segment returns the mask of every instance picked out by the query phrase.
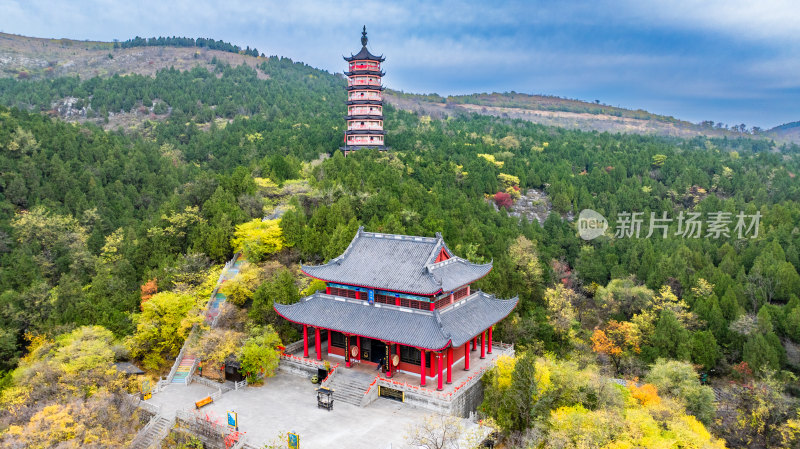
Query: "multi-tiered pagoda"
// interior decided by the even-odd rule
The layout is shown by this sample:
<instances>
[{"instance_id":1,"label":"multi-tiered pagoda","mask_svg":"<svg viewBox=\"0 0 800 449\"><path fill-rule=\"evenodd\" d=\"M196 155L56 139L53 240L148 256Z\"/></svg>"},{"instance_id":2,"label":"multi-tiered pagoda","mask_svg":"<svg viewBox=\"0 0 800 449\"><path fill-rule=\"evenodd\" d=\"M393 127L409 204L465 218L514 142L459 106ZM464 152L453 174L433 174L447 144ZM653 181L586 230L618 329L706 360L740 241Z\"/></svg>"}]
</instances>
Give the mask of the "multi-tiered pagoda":
<instances>
[{"instance_id":1,"label":"multi-tiered pagoda","mask_svg":"<svg viewBox=\"0 0 800 449\"><path fill-rule=\"evenodd\" d=\"M358 53L344 58L349 64L348 71L344 72L348 79L347 124L347 128L345 132L343 150L346 157L349 152L365 148L374 148L385 151L382 106L382 92L381 77L386 74L381 71L380 65L386 58L371 54L367 48L368 39L365 26L364 26L361 39L362 47Z\"/></svg>"},{"instance_id":2,"label":"multi-tiered pagoda","mask_svg":"<svg viewBox=\"0 0 800 449\"><path fill-rule=\"evenodd\" d=\"M326 292L318 292L292 305L274 304L276 312L288 320L303 325L304 357L309 357L308 340L309 327L314 328L316 359L322 360L320 330L327 330L328 338L327 354L344 358L348 368L354 360L363 364L383 364L388 378L398 371L420 375L420 385L425 386L428 378L435 378L440 391L443 387L443 372L451 383L453 365L463 361L463 369L469 370L471 356L484 358L492 349L492 326L507 316L517 304L518 299L502 300L481 291L472 291L470 284L488 274L493 264L475 264L454 255L438 233L432 238L365 232L361 227L345 252L325 265L302 266L303 273L326 282Z\"/></svg>"}]
</instances>

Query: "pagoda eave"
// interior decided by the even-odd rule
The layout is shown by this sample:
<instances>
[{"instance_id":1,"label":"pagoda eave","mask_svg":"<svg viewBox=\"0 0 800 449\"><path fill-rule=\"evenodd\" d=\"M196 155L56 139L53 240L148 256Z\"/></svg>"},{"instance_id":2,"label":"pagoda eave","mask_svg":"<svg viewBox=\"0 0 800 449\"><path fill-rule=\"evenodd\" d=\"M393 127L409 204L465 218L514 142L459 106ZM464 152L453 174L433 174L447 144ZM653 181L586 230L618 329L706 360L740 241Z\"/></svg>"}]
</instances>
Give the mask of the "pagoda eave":
<instances>
[{"instance_id":1,"label":"pagoda eave","mask_svg":"<svg viewBox=\"0 0 800 449\"><path fill-rule=\"evenodd\" d=\"M383 130L346 130L345 133L346 136L370 135L374 136L375 135L385 135L385 131Z\"/></svg>"},{"instance_id":2,"label":"pagoda eave","mask_svg":"<svg viewBox=\"0 0 800 449\"><path fill-rule=\"evenodd\" d=\"M367 61L385 62L385 57L372 55L367 52L367 54L362 54L365 49L361 49L363 51L356 55L352 55L349 57L343 56L343 59L348 62Z\"/></svg>"},{"instance_id":3,"label":"pagoda eave","mask_svg":"<svg viewBox=\"0 0 800 449\"><path fill-rule=\"evenodd\" d=\"M346 105L381 105L382 107L383 103L382 100L350 100L346 102Z\"/></svg>"},{"instance_id":4,"label":"pagoda eave","mask_svg":"<svg viewBox=\"0 0 800 449\"><path fill-rule=\"evenodd\" d=\"M348 145L338 148L344 152L349 152L361 150L375 149L379 151L388 151L389 147L382 145Z\"/></svg>"},{"instance_id":5,"label":"pagoda eave","mask_svg":"<svg viewBox=\"0 0 800 449\"><path fill-rule=\"evenodd\" d=\"M347 90L350 91L364 90L367 91L381 91L385 90L385 87L381 85L364 85L360 86L347 86Z\"/></svg>"},{"instance_id":6,"label":"pagoda eave","mask_svg":"<svg viewBox=\"0 0 800 449\"><path fill-rule=\"evenodd\" d=\"M378 113L379 114L367 115L350 115L344 116L345 120L383 120L383 116Z\"/></svg>"},{"instance_id":7,"label":"pagoda eave","mask_svg":"<svg viewBox=\"0 0 800 449\"><path fill-rule=\"evenodd\" d=\"M372 70L357 70L355 71L347 71L343 73L347 76L365 75L369 75L382 77L386 75L384 71Z\"/></svg>"}]
</instances>

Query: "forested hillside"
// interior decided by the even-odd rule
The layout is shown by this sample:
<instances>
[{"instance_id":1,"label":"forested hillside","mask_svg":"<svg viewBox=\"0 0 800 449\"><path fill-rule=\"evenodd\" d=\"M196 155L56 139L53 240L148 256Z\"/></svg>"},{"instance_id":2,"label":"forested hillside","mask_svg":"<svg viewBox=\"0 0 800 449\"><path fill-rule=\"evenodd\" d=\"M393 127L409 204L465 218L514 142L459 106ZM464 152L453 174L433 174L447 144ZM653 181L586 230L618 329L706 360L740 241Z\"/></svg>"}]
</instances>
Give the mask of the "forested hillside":
<instances>
[{"instance_id":1,"label":"forested hillside","mask_svg":"<svg viewBox=\"0 0 800 449\"><path fill-rule=\"evenodd\" d=\"M342 78L284 58L265 58L257 69L218 62L211 69L161 70L153 77L136 75L86 79L0 80L0 118L0 369L9 373L1 401L7 412L0 422L4 440L22 446L41 430L35 423L49 413L61 412L89 427L117 433L124 422L84 422L74 397L43 397L23 411L18 405L34 397L29 375L44 364L57 377L58 363L82 338L103 349L104 358L85 364L98 371L112 361L130 359L157 374L167 371L209 293L208 282L237 249L249 248L250 273L232 293L229 333L200 343L217 358L238 351L217 341L271 341L266 326L273 325L287 344L297 330L273 316L271 303L295 301L308 286L297 273L297 262L321 262L342 253L360 224L370 231L423 235L441 232L456 254L477 262L494 260L494 270L475 286L503 297L520 295L520 307L498 327L496 338L516 343L520 357L489 375L484 411L507 437L526 445L539 438L547 447L568 447L584 440L589 447L628 441L633 428L686 446L716 445L706 428L735 448L797 445L797 374L800 370L800 231L800 147L763 140L654 137L577 131L475 114L460 114L442 120L386 106L388 153L362 151L345 159L337 149L342 139L345 90ZM672 221L667 236L614 237L620 213L643 212L643 216L697 212L704 218L718 211L762 216L758 234L686 237ZM514 196L529 188L544 189L556 209L542 225L518 220L491 200L499 192ZM566 216L589 208L609 218L611 228L604 236L584 242ZM91 120L84 124L67 123L40 113L65 96L78 99L71 107ZM120 111L138 111L141 120L120 131L105 131L91 122ZM700 385L695 369L709 376L725 407L714 407L714 394ZM645 380L619 391L610 386L610 377ZM256 225L278 207L287 210L277 224ZM177 331L168 335L152 332L166 323ZM248 238L267 246L253 253ZM626 426L607 426L625 417ZM117 383L110 395L125 390Z\"/></svg>"}]
</instances>

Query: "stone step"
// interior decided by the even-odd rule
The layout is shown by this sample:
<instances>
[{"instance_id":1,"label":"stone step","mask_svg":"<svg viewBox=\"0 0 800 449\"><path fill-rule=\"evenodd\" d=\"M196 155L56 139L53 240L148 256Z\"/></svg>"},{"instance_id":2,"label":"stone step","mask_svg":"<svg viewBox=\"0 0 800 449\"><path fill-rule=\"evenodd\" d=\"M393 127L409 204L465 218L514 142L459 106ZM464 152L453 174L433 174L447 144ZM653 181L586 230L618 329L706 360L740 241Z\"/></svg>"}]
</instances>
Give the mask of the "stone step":
<instances>
[{"instance_id":1,"label":"stone step","mask_svg":"<svg viewBox=\"0 0 800 449\"><path fill-rule=\"evenodd\" d=\"M360 407L362 399L367 389L374 379L374 376L356 373L340 373L335 376L329 386L334 390L333 395L334 401L339 401L351 404Z\"/></svg>"},{"instance_id":2,"label":"stone step","mask_svg":"<svg viewBox=\"0 0 800 449\"><path fill-rule=\"evenodd\" d=\"M158 437L166 433L166 430L171 427L171 421L163 416L159 416L151 428L143 435L137 437L131 446L131 449L146 449L152 447L159 447L160 441Z\"/></svg>"}]
</instances>

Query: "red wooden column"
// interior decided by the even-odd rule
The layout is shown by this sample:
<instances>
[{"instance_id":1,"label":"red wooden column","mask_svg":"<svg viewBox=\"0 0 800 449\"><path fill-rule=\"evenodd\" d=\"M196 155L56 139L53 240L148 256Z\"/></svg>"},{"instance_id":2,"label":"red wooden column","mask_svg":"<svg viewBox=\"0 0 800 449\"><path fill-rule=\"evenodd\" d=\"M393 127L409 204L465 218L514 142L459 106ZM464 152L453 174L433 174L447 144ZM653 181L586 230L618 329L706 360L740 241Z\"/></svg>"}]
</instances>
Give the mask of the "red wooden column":
<instances>
[{"instance_id":1,"label":"red wooden column","mask_svg":"<svg viewBox=\"0 0 800 449\"><path fill-rule=\"evenodd\" d=\"M481 339L480 345L481 343L480 352L480 358L483 359L485 358L485 351L486 335L486 331L481 332Z\"/></svg>"},{"instance_id":2,"label":"red wooden column","mask_svg":"<svg viewBox=\"0 0 800 449\"><path fill-rule=\"evenodd\" d=\"M325 351L326 356L329 356L330 354L331 344L331 340L332 334L331 336L331 331L328 329L326 333L327 335L327 340L326 353Z\"/></svg>"},{"instance_id":3,"label":"red wooden column","mask_svg":"<svg viewBox=\"0 0 800 449\"><path fill-rule=\"evenodd\" d=\"M437 390L442 391L443 389L443 379L442 372L443 366L442 353L440 352L436 354L437 376Z\"/></svg>"},{"instance_id":4,"label":"red wooden column","mask_svg":"<svg viewBox=\"0 0 800 449\"><path fill-rule=\"evenodd\" d=\"M326 289L325 293L328 294L330 294L330 289L331 289L330 287L326 285Z\"/></svg>"},{"instance_id":5,"label":"red wooden column","mask_svg":"<svg viewBox=\"0 0 800 449\"><path fill-rule=\"evenodd\" d=\"M469 342L468 342L464 344L465 358L465 362L464 369L465 371L469 371L470 356L469 352Z\"/></svg>"},{"instance_id":6,"label":"red wooden column","mask_svg":"<svg viewBox=\"0 0 800 449\"><path fill-rule=\"evenodd\" d=\"M434 377L435 375L435 358L436 354L433 352L431 352L431 359L429 375L430 377Z\"/></svg>"},{"instance_id":7,"label":"red wooden column","mask_svg":"<svg viewBox=\"0 0 800 449\"><path fill-rule=\"evenodd\" d=\"M477 346L477 336L472 338L471 350L474 351L476 350Z\"/></svg>"},{"instance_id":8,"label":"red wooden column","mask_svg":"<svg viewBox=\"0 0 800 449\"><path fill-rule=\"evenodd\" d=\"M447 350L447 376L446 383L451 385L452 381L452 373L453 353L453 349L451 345Z\"/></svg>"},{"instance_id":9,"label":"red wooden column","mask_svg":"<svg viewBox=\"0 0 800 449\"><path fill-rule=\"evenodd\" d=\"M488 354L492 354L492 334L493 330L491 325L488 329L488 348L487 352Z\"/></svg>"},{"instance_id":10,"label":"red wooden column","mask_svg":"<svg viewBox=\"0 0 800 449\"><path fill-rule=\"evenodd\" d=\"M304 350L303 355L304 359L309 357L308 344L308 332L307 325L303 324L303 348Z\"/></svg>"},{"instance_id":11,"label":"red wooden column","mask_svg":"<svg viewBox=\"0 0 800 449\"><path fill-rule=\"evenodd\" d=\"M357 360L361 361L362 354L361 349L361 345L360 336L356 336L357 340L357 344L358 352Z\"/></svg>"},{"instance_id":12,"label":"red wooden column","mask_svg":"<svg viewBox=\"0 0 800 449\"><path fill-rule=\"evenodd\" d=\"M430 311L434 311L435 309L435 301L431 301L433 302L430 302Z\"/></svg>"},{"instance_id":13,"label":"red wooden column","mask_svg":"<svg viewBox=\"0 0 800 449\"><path fill-rule=\"evenodd\" d=\"M315 327L315 348L316 358L319 362L320 361L322 360L321 349L321 344L320 329L319 327Z\"/></svg>"},{"instance_id":14,"label":"red wooden column","mask_svg":"<svg viewBox=\"0 0 800 449\"><path fill-rule=\"evenodd\" d=\"M421 375L420 386L426 386L426 357L425 350L420 349L421 359L420 364L421 370L420 368Z\"/></svg>"}]
</instances>

